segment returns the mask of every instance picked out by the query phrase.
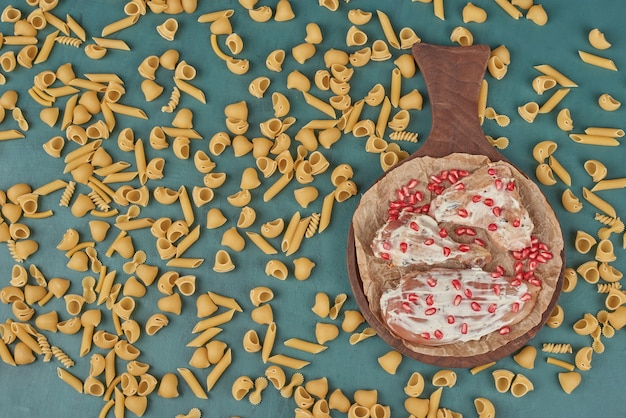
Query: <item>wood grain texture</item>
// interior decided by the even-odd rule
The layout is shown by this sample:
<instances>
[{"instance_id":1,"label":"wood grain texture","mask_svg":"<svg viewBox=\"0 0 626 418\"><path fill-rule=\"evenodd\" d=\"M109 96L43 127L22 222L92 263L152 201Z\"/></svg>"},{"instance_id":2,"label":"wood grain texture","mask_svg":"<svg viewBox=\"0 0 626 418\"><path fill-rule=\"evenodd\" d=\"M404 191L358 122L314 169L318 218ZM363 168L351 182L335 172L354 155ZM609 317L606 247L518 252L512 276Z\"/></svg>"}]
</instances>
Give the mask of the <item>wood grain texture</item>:
<instances>
[{"instance_id":1,"label":"wood grain texture","mask_svg":"<svg viewBox=\"0 0 626 418\"><path fill-rule=\"evenodd\" d=\"M416 158L427 156L434 157L443 157L453 153L464 153L487 156L493 161L509 161L487 142L478 117L478 97L490 52L489 46L483 45L476 45L468 47L439 46L420 43L413 46L413 55L424 78L427 88L432 111L432 129L427 139L416 152L401 162L398 166ZM369 303L364 293L356 258L354 230L351 225L348 233L347 248L347 267L351 288L361 312L371 327L375 329L379 336L396 350L409 357L419 361L444 367L472 367L498 360L517 351L536 335L548 318L557 302L562 284L565 265L563 251L559 254L563 260L563 267L557 283L557 288L546 311L542 315L541 322L522 336L487 353L462 357L448 357L434 356L418 353L406 347L399 338L392 334L382 322L369 308ZM392 170L382 175L377 182L381 179Z\"/></svg>"}]
</instances>

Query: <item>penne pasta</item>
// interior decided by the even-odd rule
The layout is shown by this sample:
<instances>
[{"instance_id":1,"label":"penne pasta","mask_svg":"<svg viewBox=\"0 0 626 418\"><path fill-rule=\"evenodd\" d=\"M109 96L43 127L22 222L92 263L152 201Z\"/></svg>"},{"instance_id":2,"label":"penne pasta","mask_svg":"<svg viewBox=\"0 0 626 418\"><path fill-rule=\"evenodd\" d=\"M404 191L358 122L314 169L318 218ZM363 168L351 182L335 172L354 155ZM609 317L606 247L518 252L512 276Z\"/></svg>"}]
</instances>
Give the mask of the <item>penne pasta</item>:
<instances>
[{"instance_id":1,"label":"penne pasta","mask_svg":"<svg viewBox=\"0 0 626 418\"><path fill-rule=\"evenodd\" d=\"M618 71L617 67L613 61L607 58L603 57L593 54L578 50L578 54L582 61L588 64L596 66L602 68L614 71Z\"/></svg>"}]
</instances>

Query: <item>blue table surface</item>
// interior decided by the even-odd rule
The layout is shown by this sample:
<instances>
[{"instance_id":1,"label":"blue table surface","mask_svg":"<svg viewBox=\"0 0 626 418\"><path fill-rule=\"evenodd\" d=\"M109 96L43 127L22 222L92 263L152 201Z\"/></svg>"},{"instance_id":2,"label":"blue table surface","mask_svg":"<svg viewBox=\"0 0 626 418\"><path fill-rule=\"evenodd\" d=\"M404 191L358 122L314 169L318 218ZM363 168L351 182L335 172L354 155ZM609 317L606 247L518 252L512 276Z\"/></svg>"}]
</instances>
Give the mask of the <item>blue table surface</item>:
<instances>
[{"instance_id":1,"label":"blue table surface","mask_svg":"<svg viewBox=\"0 0 626 418\"><path fill-rule=\"evenodd\" d=\"M457 25L470 29L475 41L494 48L504 44L512 55L506 76L499 81L486 74L489 85L488 105L510 118L510 125L500 127L492 120L484 121L483 130L494 138L506 137L511 144L500 152L533 178L537 163L532 156L533 145L545 139L558 143L555 155L572 176L571 190L582 199L582 188L594 186L582 164L592 158L605 163L609 178L626 177L624 146L610 147L576 144L556 125L556 114L562 109L570 109L576 134L591 126L624 128L624 108L609 113L599 108L597 98L605 92L620 100L626 99L623 69L626 65L623 17L626 6L616 0L552 2L543 5L550 20L542 27L523 17L515 21L492 0L475 0L489 15L485 23L463 23L462 10L466 3L444 0L445 20L433 16L433 4L407 1L341 0L335 13L313 1L291 1L295 19L284 22L255 23L237 0L201 1L195 12L170 15L148 11L135 25L110 36L127 42L131 51L109 50L102 60L90 60L83 50L109 23L125 17L122 1L93 0L87 3L64 1L50 12L63 20L69 13L88 33L82 46L55 44L48 61L2 74L7 79L0 92L18 91L18 105L30 125L23 139L0 141L0 190L5 190L17 183L27 183L34 189L56 179L72 180L71 173L64 173L63 157L78 145L68 141L59 160L46 155L41 145L55 135L64 135L59 122L50 128L38 118L43 106L28 96L34 75L70 62L78 78L91 73L115 73L123 80L126 91L119 102L145 110L148 120L117 115L115 129L102 145L116 161L128 161L135 170L134 154L118 150L117 137L122 129L129 128L145 142L147 159L165 158L164 178L146 182L151 193L158 185L171 188L203 186L203 175L194 168L193 161L175 158L171 147L159 151L149 146L149 133L154 126L171 126L174 114L161 112L174 85L173 72L159 67L155 79L165 90L155 101L147 102L141 92L138 66L145 58L174 48L198 73L191 83L206 93L206 105L183 92L178 107L192 110L194 128L204 139L190 141L191 152L208 151L209 140L215 133L226 131L224 106L245 100L249 110L247 138L261 137L259 124L273 117L270 93L281 92L289 98L296 123L286 132L292 137L307 121L327 117L306 104L300 92L287 88L287 74L297 69L311 79L324 66L323 53L332 48L353 52L361 47L346 47L349 10L358 8L375 14L361 29L368 34L367 46L384 37L375 10L387 13L396 32L410 26L424 42L451 45L450 34ZM153 236L146 230L130 231L135 248L144 250L149 264L197 277L195 295L184 297L180 316L168 313L169 325L153 336L142 335L135 345L142 352L138 360L151 365L149 373L158 378L187 366L202 383L211 369L195 369L188 364L194 349L186 346L197 320L195 298L208 291L235 298L242 308L218 336L232 351L233 362L204 400L197 398L180 378L180 396L172 400L149 394L145 416L172 417L196 407L207 417L292 417L296 405L293 399L284 399L270 384L258 406L231 396L232 383L240 376L261 377L267 367L259 353L246 353L242 346L243 333L254 328L262 338L267 328L252 321L249 291L256 286L269 286L276 296L270 303L278 331L273 352L305 359L311 363L300 371L307 381L327 376L330 392L338 388L351 398L356 389L377 389L379 403L390 406L393 417L408 416L403 389L410 375L417 370L426 378L425 398L435 389L430 380L440 368L404 358L395 375L388 375L376 361L391 348L377 337L350 346L348 333L342 331L321 354L304 354L282 345L290 337L313 341L317 321L340 324L343 317L320 320L311 310L317 292L349 295L343 310L358 309L349 287L345 263L345 246L349 223L360 196L335 204L329 229L305 241L296 255L265 255L248 241L243 252L229 250L236 268L228 273L215 273L211 267L224 230L235 225L240 211L225 200L238 190L242 169L255 165L252 154L236 157L228 147L221 155L210 157L228 178L210 203L194 210L196 224L201 226L200 238L185 255L206 259L198 269L172 269L158 257ZM468 416L477 416L472 401L479 396L492 400L499 417L620 417L624 416L623 388L626 335L618 330L613 338L601 337L606 351L594 354L591 371L581 371L582 384L569 396L560 388L557 375L565 370L546 363L547 354L541 351L543 342L571 343L575 351L592 343L591 337L576 335L571 326L585 314L603 310L605 297L579 277L578 286L558 300L566 315L559 328L544 328L528 343L539 350L534 370L523 369L508 356L491 369L475 376L460 368L456 385L443 391L441 406ZM34 363L15 367L0 362L0 417L97 417L105 403L101 398L77 393L57 377L58 361L43 362L39 355ZM82 294L81 280L90 273L70 270L64 253L55 248L68 228L77 229L82 241L91 241L88 224L95 216L76 217L58 204L62 190L39 198L39 211L53 210L51 219L23 219L40 248L22 266L36 265L47 278L63 277L71 280L69 293ZM258 232L262 223L280 217L288 221L296 210L307 216L321 210L323 196L331 192L330 169L312 182L321 195L305 210L293 199L294 182L268 203L261 196L278 175L262 180L260 188L251 191L257 221L247 230ZM200 14L233 8L232 29L243 38L244 50L237 56L249 60L251 69L244 75L231 74L210 45L210 24L197 22ZM575 268L594 257L577 253L572 245L578 229L595 235L602 225L593 219L597 209L584 200L582 210L574 214L563 210L560 197L567 186L560 180L553 186L541 186L560 219L566 244L566 265ZM553 110L528 123L519 116L517 108L530 100L542 104L550 94L539 95L530 87L540 63L554 66L578 84ZM346 134L328 150L320 149L333 167L346 162L354 168L354 181L361 193L382 173L378 155L365 152L365 139ZM394 59L407 51L391 48L393 59L356 68L349 90L354 103L378 82L389 88ZM78 354L82 332L72 335L43 331L51 343L66 352L77 363L68 371L83 381L88 375L91 354L108 352L95 346L85 357ZM535 389L522 398L495 392L491 370L501 368L529 376ZM417 88L425 98L424 109L411 111L410 131L419 133L420 142L429 135L431 110L420 73L402 81L402 94ZM317 22L324 36L313 57L302 65L293 60L290 49L304 41L306 23ZM129 276L121 270L128 259L104 254L118 232L112 227L104 242L95 244L100 258L109 271L117 269L120 283ZM157 300L163 296L152 284L132 315L141 324L157 310ZM160 205L152 196L147 207L141 209L141 217L183 219L179 205ZM292 260L297 257L309 257L316 265L310 278L299 282L292 275ZM580 61L579 49L613 59L619 71L595 67ZM281 282L264 274L265 263L273 258L286 262L291 274ZM0 250L0 288L8 287L14 262L4 244ZM288 53L281 73L269 71L263 63L269 52L282 48ZM248 94L248 83L259 75L269 77L271 84L263 99ZM208 208L220 208L229 221L217 230L204 228ZM586 38L592 28L599 28L613 45L606 51L595 50ZM54 299L43 307L34 304L35 316L56 310L62 320L70 319L62 299ZM180 25L173 41L166 41L155 28L172 16ZM611 264L619 270L626 270L622 233L610 235L618 259ZM598 192L621 213L626 201L622 190ZM101 309L103 321L96 329L114 332L110 311L94 302L83 309ZM8 110L0 130L20 129ZM0 321L15 320L10 305L1 304ZM25 17L35 9L22 1L12 3ZM400 146L409 153L419 149L420 143L401 142ZM0 22L0 33L13 34L13 22ZM39 44L56 28L49 25L38 33ZM366 107L362 117L376 120L378 109ZM21 50L21 46L3 45L0 54ZM326 100L331 95L314 87L310 92ZM553 356L573 363L573 353ZM53 106L63 109L68 98L62 97ZM79 184L76 193L89 193L89 187ZM118 358L117 373L124 371L125 362ZM129 208L113 204L123 215ZM223 51L225 35L217 36ZM277 6L274 0L259 5ZM299 143L291 141L292 154ZM7 344L13 353L16 342ZM289 378L295 371L285 368ZM334 410L332 416L345 416Z\"/></svg>"}]
</instances>

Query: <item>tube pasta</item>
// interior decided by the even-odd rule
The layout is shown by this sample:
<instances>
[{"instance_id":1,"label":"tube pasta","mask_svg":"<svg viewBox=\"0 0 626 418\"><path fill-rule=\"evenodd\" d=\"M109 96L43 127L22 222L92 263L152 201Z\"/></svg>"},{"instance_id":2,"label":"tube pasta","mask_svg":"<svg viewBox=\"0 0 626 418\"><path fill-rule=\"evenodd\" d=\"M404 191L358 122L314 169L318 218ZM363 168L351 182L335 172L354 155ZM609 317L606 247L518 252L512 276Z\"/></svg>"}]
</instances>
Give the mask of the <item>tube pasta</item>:
<instances>
[{"instance_id":1,"label":"tube pasta","mask_svg":"<svg viewBox=\"0 0 626 418\"><path fill-rule=\"evenodd\" d=\"M610 59L593 54L579 50L578 53L581 60L586 63L592 65L602 68L614 71L618 70L614 62Z\"/></svg>"},{"instance_id":2,"label":"tube pasta","mask_svg":"<svg viewBox=\"0 0 626 418\"><path fill-rule=\"evenodd\" d=\"M560 89L555 92L544 104L539 107L538 113L548 113L554 109L563 99L569 92L571 90L568 88L563 88L565 89Z\"/></svg>"},{"instance_id":3,"label":"tube pasta","mask_svg":"<svg viewBox=\"0 0 626 418\"><path fill-rule=\"evenodd\" d=\"M296 370L301 369L311 363L310 362L280 354L276 354L268 358L269 362L279 366L288 367Z\"/></svg>"},{"instance_id":4,"label":"tube pasta","mask_svg":"<svg viewBox=\"0 0 626 418\"><path fill-rule=\"evenodd\" d=\"M569 173L560 163L553 155L549 155L549 165L553 173L555 173L567 186L571 186L571 177Z\"/></svg>"},{"instance_id":5,"label":"tube pasta","mask_svg":"<svg viewBox=\"0 0 626 418\"><path fill-rule=\"evenodd\" d=\"M598 196L590 190L584 187L583 188L583 198L595 207L603 212L609 216L616 217L616 212L612 205L607 202Z\"/></svg>"},{"instance_id":6,"label":"tube pasta","mask_svg":"<svg viewBox=\"0 0 626 418\"><path fill-rule=\"evenodd\" d=\"M383 12L379 10L376 10L379 21L388 44L397 49L400 49L400 43L392 26L388 16Z\"/></svg>"}]
</instances>

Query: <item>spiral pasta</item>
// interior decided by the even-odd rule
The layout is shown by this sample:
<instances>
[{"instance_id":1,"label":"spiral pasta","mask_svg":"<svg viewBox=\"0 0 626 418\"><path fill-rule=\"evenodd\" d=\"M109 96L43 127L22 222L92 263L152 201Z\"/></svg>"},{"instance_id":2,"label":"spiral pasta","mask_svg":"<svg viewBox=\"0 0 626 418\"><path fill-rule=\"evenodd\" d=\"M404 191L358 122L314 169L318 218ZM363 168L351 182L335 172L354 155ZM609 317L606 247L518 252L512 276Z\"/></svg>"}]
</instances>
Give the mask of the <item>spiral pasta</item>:
<instances>
[{"instance_id":1,"label":"spiral pasta","mask_svg":"<svg viewBox=\"0 0 626 418\"><path fill-rule=\"evenodd\" d=\"M318 229L320 221L321 216L320 213L314 213L310 216L310 220L309 222L306 230L305 235L306 238L310 238L315 235Z\"/></svg>"},{"instance_id":2,"label":"spiral pasta","mask_svg":"<svg viewBox=\"0 0 626 418\"><path fill-rule=\"evenodd\" d=\"M69 45L78 48L82 45L83 41L81 39L69 36L57 36L55 39L56 42L65 45Z\"/></svg>"},{"instance_id":3,"label":"spiral pasta","mask_svg":"<svg viewBox=\"0 0 626 418\"><path fill-rule=\"evenodd\" d=\"M411 132L405 131L396 131L389 134L389 138L392 140L399 141L404 141L411 142L415 143L418 142L418 133Z\"/></svg>"},{"instance_id":4,"label":"spiral pasta","mask_svg":"<svg viewBox=\"0 0 626 418\"><path fill-rule=\"evenodd\" d=\"M171 92L170 98L167 104L161 108L161 111L165 113L172 113L177 107L179 103L181 95L180 91L178 87L173 87L172 94Z\"/></svg>"},{"instance_id":5,"label":"spiral pasta","mask_svg":"<svg viewBox=\"0 0 626 418\"><path fill-rule=\"evenodd\" d=\"M75 190L76 183L73 181L69 181L62 194L59 205L64 207L68 207Z\"/></svg>"},{"instance_id":6,"label":"spiral pasta","mask_svg":"<svg viewBox=\"0 0 626 418\"><path fill-rule=\"evenodd\" d=\"M571 344L567 343L544 343L542 347L542 351L548 353L559 354L568 353L572 353L572 348Z\"/></svg>"},{"instance_id":7,"label":"spiral pasta","mask_svg":"<svg viewBox=\"0 0 626 418\"><path fill-rule=\"evenodd\" d=\"M53 356L53 354L51 346L47 338L44 334L40 333L37 333L36 336L37 340L37 344L40 346L43 356L44 356L43 361L46 362L50 361Z\"/></svg>"},{"instance_id":8,"label":"spiral pasta","mask_svg":"<svg viewBox=\"0 0 626 418\"><path fill-rule=\"evenodd\" d=\"M51 351L54 356L57 360L61 362L64 367L67 368L73 367L75 363L74 362L65 352L58 347L56 346L51 346Z\"/></svg>"},{"instance_id":9,"label":"spiral pasta","mask_svg":"<svg viewBox=\"0 0 626 418\"><path fill-rule=\"evenodd\" d=\"M616 289L618 290L622 288L622 287L621 283L617 282L612 282L610 283L601 283L597 284L597 292L600 293L609 293L611 289Z\"/></svg>"},{"instance_id":10,"label":"spiral pasta","mask_svg":"<svg viewBox=\"0 0 626 418\"><path fill-rule=\"evenodd\" d=\"M106 212L110 210L111 208L109 204L102 198L102 196L95 191L93 191L87 194L88 198L89 197L99 210Z\"/></svg>"}]
</instances>

